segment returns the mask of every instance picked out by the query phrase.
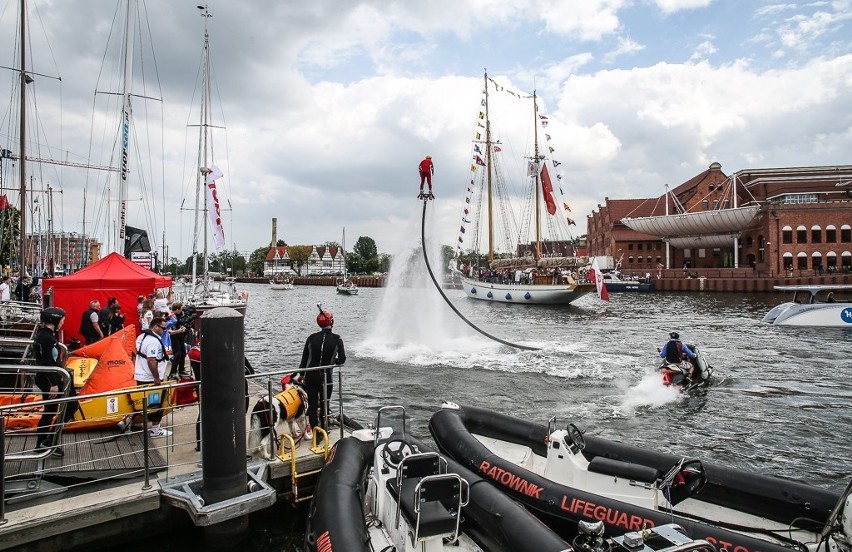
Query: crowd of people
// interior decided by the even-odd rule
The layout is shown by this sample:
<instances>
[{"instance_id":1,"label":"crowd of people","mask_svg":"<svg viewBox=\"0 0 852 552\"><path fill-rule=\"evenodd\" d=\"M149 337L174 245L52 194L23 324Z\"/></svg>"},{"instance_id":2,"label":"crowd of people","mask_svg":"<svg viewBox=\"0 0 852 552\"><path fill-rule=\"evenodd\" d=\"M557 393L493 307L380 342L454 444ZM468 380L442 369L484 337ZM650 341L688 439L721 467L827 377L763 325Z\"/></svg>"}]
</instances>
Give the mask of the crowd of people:
<instances>
[{"instance_id":1,"label":"crowd of people","mask_svg":"<svg viewBox=\"0 0 852 552\"><path fill-rule=\"evenodd\" d=\"M200 359L197 347L193 347L191 315L187 315L181 302L171 302L172 297L158 290L155 294L137 296L136 314L141 330L135 341L134 378L137 386L160 385L170 379L193 377L200 381ZM320 330L307 338L299 368L342 365L346 359L342 337L332 332L334 317L330 311L322 310L316 320ZM117 297L110 297L104 307L98 299L92 299L87 310L81 316L79 334L85 342L80 345L90 345L120 331L130 322ZM306 435L311 438L311 427L327 427L327 399L333 390L332 367L317 371L307 371L296 375L296 381L305 387L308 398ZM39 365L64 367L64 359L58 346L60 333L66 322L66 313L62 308L50 307L43 310L34 345L36 360ZM63 451L52 443L52 432L45 432L53 425L58 409L52 404L52 408L46 409L38 424L39 431L48 435L39 439L38 451L54 447L52 454L57 457L63 456ZM149 405L146 428L151 438L167 437L173 432L161 426L164 411L161 403ZM39 373L35 380L45 401L59 396L59 377L52 373ZM76 403L69 403L62 420L66 422L74 418ZM127 427L132 421L129 416L118 427ZM194 375L186 367L187 356Z\"/></svg>"}]
</instances>

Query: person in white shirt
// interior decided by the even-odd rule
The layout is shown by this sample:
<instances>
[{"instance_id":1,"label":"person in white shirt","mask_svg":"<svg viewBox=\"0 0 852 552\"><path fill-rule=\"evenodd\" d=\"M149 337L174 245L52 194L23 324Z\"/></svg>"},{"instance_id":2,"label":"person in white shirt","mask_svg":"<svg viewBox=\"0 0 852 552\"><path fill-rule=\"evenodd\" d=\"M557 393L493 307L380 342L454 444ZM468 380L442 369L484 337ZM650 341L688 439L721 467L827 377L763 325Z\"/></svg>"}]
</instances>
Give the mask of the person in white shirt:
<instances>
[{"instance_id":1,"label":"person in white shirt","mask_svg":"<svg viewBox=\"0 0 852 552\"><path fill-rule=\"evenodd\" d=\"M8 275L4 275L0 284L0 301L5 302L10 300L11 289L9 283L10 279Z\"/></svg>"},{"instance_id":2,"label":"person in white shirt","mask_svg":"<svg viewBox=\"0 0 852 552\"><path fill-rule=\"evenodd\" d=\"M134 375L137 385L150 385L159 386L165 377L166 363L166 353L161 339L166 329L166 320L160 316L154 316L151 320L149 329L142 332L136 340L136 354ZM164 414L162 407L162 400L154 404L149 404L148 419L151 423L150 435L152 438L167 437L173 433L161 427L160 423ZM163 396L164 392L160 391L159 397Z\"/></svg>"}]
</instances>

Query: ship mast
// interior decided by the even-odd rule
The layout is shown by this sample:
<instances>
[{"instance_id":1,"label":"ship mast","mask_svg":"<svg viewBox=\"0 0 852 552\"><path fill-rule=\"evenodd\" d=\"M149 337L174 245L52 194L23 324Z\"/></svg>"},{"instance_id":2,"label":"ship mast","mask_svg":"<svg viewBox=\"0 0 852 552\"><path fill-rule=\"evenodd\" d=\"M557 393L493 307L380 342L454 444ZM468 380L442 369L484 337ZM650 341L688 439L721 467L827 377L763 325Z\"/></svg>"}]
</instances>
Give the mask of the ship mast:
<instances>
[{"instance_id":1,"label":"ship mast","mask_svg":"<svg viewBox=\"0 0 852 552\"><path fill-rule=\"evenodd\" d=\"M494 260L494 238L493 223L492 174L493 170L492 155L493 154L489 113L488 78L486 69L484 76L485 106L485 122L486 132L485 130L486 139L485 143L486 147L487 179L487 199L488 221L488 240L489 250L488 257L489 263Z\"/></svg>"},{"instance_id":2,"label":"ship mast","mask_svg":"<svg viewBox=\"0 0 852 552\"><path fill-rule=\"evenodd\" d=\"M538 116L537 99L536 90L533 93L534 117L534 156L535 178L535 229L536 233L535 240L536 244L535 249L535 260L541 259L540 224L540 192L541 188L540 177L541 171L539 165L544 159L539 153L538 130Z\"/></svg>"},{"instance_id":3,"label":"ship mast","mask_svg":"<svg viewBox=\"0 0 852 552\"><path fill-rule=\"evenodd\" d=\"M195 215L193 241L193 255L192 268L193 290L195 290L197 275L197 260L199 227L206 223L207 208L206 178L211 169L207 166L210 80L209 45L208 20L212 16L206 6L198 6L204 19L204 37L202 63L201 114L200 112L198 161L199 165L195 198ZM208 290L208 284L207 280L208 268L207 254L208 250L207 233L206 228L203 234L203 242L204 264L202 272L202 284L205 295ZM200 222L199 218L202 211L204 222ZM203 197L203 208L199 208Z\"/></svg>"},{"instance_id":4,"label":"ship mast","mask_svg":"<svg viewBox=\"0 0 852 552\"><path fill-rule=\"evenodd\" d=\"M23 278L26 271L26 146L26 85L33 80L27 74L25 68L25 56L26 46L25 33L26 5L25 0L21 0L20 5L21 18L20 29L20 76L21 80L20 99L20 128L19 139L20 157L19 161L20 181L20 210L19 214L20 234L19 254L18 263L19 278Z\"/></svg>"},{"instance_id":5,"label":"ship mast","mask_svg":"<svg viewBox=\"0 0 852 552\"><path fill-rule=\"evenodd\" d=\"M113 250L123 255L126 229L128 184L128 177L129 169L128 164L130 132L130 125L132 114L131 100L133 59L135 0L128 0L125 31L124 68L122 88L123 103L121 129L122 139L121 145L120 178L118 192L118 210L117 233Z\"/></svg>"}]
</instances>

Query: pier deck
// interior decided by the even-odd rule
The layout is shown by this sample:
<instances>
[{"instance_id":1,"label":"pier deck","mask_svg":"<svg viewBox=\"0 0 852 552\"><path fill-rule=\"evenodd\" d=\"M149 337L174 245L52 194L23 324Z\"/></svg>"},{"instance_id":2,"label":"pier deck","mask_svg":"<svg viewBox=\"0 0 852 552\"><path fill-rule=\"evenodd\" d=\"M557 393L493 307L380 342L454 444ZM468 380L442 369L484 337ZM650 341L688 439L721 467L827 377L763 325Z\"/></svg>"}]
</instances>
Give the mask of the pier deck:
<instances>
[{"instance_id":1,"label":"pier deck","mask_svg":"<svg viewBox=\"0 0 852 552\"><path fill-rule=\"evenodd\" d=\"M160 487L178 478L193 474L202 475L202 453L196 450L196 425L198 405L190 405L176 409L163 420L163 426L174 431L171 437L148 440L149 486L145 484L143 439L141 431L123 434L113 430L63 433L61 440L65 454L64 458L48 458L41 469L36 460L6 462L7 503L4 522L0 527L0 550L12 549L47 539L55 549L81 545L87 540L95 542L109 536L108 531L117 532L114 522L144 513L171 510L170 516L177 515L172 507L164 502ZM291 479L291 463L276 458L267 462L268 481L278 492L278 500L292 498ZM318 470L324 465L324 455L311 450L312 442L304 440L296 447L296 467L298 474ZM30 436L8 436L5 447L8 453L34 449L37 437ZM34 491L10 496L8 484L29 478L37 487ZM306 478L298 483L302 499L310 496L312 485ZM328 435L332 445L340 437L339 427Z\"/></svg>"}]
</instances>

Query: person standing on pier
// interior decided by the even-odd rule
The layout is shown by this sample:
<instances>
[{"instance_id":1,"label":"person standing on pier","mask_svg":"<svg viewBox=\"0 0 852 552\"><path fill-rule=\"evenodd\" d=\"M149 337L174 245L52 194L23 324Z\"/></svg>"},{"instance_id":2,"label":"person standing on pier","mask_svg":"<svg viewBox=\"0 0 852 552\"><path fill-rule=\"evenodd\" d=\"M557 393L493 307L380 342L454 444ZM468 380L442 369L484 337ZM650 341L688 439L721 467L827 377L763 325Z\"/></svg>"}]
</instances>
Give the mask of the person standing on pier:
<instances>
[{"instance_id":1,"label":"person standing on pier","mask_svg":"<svg viewBox=\"0 0 852 552\"><path fill-rule=\"evenodd\" d=\"M327 310L321 308L316 320L321 330L309 336L305 343L299 367L304 368L327 366L324 370L315 370L297 374L297 379L303 382L308 398L307 408L309 423L305 433L308 438L312 437L312 427L319 427L318 408L323 418L321 427L327 430L327 400L331 395L333 387L333 365L343 365L346 359L343 341L339 335L332 332L334 321L333 314ZM325 391L322 387L324 379L326 383Z\"/></svg>"},{"instance_id":2,"label":"person standing on pier","mask_svg":"<svg viewBox=\"0 0 852 552\"><path fill-rule=\"evenodd\" d=\"M40 317L42 323L37 332L34 341L33 348L36 364L40 366L49 366L64 367L64 360L57 336L58 332L62 328L66 314L65 310L57 307L48 307L43 310ZM53 434L45 436L41 432L49 432L55 416L59 409L59 404L49 404L44 406L44 411L37 424L37 430L39 434L37 451L44 451L52 446ZM38 372L35 377L36 386L42 391L42 399L47 400L59 398L61 378L58 374L51 372ZM62 422L72 420L77 409L77 402L69 402L66 406ZM56 448L51 455L55 457L63 457L64 453L61 448ZM75 389L72 382L70 386L69 396L75 396Z\"/></svg>"},{"instance_id":3,"label":"person standing on pier","mask_svg":"<svg viewBox=\"0 0 852 552\"><path fill-rule=\"evenodd\" d=\"M166 363L166 351L161 338L166 331L166 320L161 316L157 315L151 319L149 329L143 331L136 340L136 354L134 374L137 386L148 385L160 386L165 377ZM150 438L169 437L173 432L162 428L160 424L164 413L162 409L162 399L167 390L162 390L155 393L160 400L148 405L148 419L151 423ZM154 392L148 396L146 400L153 400Z\"/></svg>"}]
</instances>

